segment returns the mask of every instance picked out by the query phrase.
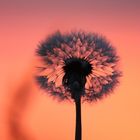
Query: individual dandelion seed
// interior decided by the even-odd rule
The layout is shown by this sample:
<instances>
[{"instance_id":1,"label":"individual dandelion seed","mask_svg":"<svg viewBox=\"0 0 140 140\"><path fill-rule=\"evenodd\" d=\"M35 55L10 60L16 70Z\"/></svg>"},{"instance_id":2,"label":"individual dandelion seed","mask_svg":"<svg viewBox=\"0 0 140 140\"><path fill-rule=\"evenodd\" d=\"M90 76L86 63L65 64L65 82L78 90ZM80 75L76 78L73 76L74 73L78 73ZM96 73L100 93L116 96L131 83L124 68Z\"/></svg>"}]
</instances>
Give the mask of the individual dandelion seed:
<instances>
[{"instance_id":1,"label":"individual dandelion seed","mask_svg":"<svg viewBox=\"0 0 140 140\"><path fill-rule=\"evenodd\" d=\"M121 72L117 69L119 57L117 56L115 48L107 41L105 37L102 36L95 33L88 33L80 31L78 32L73 32L62 34L58 31L51 35L45 40L41 42L36 51L36 53L39 58L38 72L36 73L36 77L37 81L41 87L46 91L46 93L61 100L71 100L75 102L76 108L76 123L75 140L82 140L82 135L81 130L82 132L81 121L81 101L93 102L107 95L112 92L112 91L119 82L119 77L121 76Z\"/></svg>"}]
</instances>

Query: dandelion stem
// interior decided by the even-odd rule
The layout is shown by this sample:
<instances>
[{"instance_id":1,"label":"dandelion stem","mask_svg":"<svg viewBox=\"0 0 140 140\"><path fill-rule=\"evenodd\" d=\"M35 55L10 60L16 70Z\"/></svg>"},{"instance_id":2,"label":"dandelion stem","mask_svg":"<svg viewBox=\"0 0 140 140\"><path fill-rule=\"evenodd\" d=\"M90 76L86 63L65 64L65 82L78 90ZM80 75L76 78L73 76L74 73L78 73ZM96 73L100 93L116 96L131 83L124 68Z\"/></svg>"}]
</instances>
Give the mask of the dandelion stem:
<instances>
[{"instance_id":1,"label":"dandelion stem","mask_svg":"<svg viewBox=\"0 0 140 140\"><path fill-rule=\"evenodd\" d=\"M82 130L81 117L81 98L75 100L76 110L76 125L75 136L75 140L82 140Z\"/></svg>"}]
</instances>

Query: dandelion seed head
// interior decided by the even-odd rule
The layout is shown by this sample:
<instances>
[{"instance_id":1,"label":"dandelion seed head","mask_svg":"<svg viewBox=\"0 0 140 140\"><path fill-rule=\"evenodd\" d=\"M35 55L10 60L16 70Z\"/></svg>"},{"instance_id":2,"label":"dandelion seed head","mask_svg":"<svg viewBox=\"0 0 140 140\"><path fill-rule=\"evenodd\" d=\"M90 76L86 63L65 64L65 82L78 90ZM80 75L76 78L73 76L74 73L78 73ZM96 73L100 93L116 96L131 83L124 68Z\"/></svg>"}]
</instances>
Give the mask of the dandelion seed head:
<instances>
[{"instance_id":1,"label":"dandelion seed head","mask_svg":"<svg viewBox=\"0 0 140 140\"><path fill-rule=\"evenodd\" d=\"M61 32L56 32L50 36L45 40L41 42L36 51L36 53L39 58L40 64L38 67L38 71L36 75L36 79L39 84L46 92L48 94L61 100L70 100L75 98L78 96L82 97L83 101L87 101L91 102L100 99L105 96L112 92L112 91L119 82L119 77L121 76L121 72L118 69L118 64L119 58L114 47L107 41L105 37L102 36L95 33L89 33L78 31L80 32L72 32L64 34L60 33ZM74 91L77 91L77 94L73 94Z\"/></svg>"}]
</instances>

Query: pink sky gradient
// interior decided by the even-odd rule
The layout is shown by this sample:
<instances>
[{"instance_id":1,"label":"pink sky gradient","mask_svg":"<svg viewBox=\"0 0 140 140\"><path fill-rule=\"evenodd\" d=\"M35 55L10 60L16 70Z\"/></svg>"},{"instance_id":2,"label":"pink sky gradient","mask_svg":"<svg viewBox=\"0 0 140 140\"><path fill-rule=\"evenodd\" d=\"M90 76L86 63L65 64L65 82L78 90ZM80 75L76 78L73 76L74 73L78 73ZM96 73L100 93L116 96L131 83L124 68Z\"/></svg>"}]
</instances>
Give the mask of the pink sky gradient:
<instances>
[{"instance_id":1,"label":"pink sky gradient","mask_svg":"<svg viewBox=\"0 0 140 140\"><path fill-rule=\"evenodd\" d=\"M8 120L7 114L11 107L11 104L16 105L13 101L14 95L18 92L14 92L23 84L27 84L31 85L31 89L29 92L30 103L25 106L22 118L22 127L30 133L37 140L70 140L74 139L75 123L75 109L73 104L65 103L59 103L45 95L34 85L32 75L34 71L33 64L35 57L34 53L40 40L44 39L46 36L54 31L59 30L63 32L68 31L82 29L86 31L98 32L106 36L112 43L116 47L121 59L120 64L120 68L123 72L123 77L121 78L121 82L112 95L105 99L92 105L84 104L82 106L83 136L83 140L140 140L140 100L139 102L140 95L140 43L139 39L140 35L140 0L121 0L117 1L113 0L79 0L75 1L73 0L69 1L65 0L25 0L21 1L17 0L0 0L0 7L0 57L1 71L0 86L0 140L11 140L6 136L10 135L8 130L9 124L7 124Z\"/></svg>"}]
</instances>

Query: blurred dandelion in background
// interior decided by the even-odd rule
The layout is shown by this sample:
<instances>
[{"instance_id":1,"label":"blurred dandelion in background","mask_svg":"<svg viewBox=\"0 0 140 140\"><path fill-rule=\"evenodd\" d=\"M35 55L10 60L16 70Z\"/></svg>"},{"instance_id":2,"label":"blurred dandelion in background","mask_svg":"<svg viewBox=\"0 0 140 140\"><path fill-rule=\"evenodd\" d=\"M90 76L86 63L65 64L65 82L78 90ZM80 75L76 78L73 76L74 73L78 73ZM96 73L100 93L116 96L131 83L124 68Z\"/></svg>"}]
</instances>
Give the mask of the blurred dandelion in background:
<instances>
[{"instance_id":1,"label":"blurred dandelion in background","mask_svg":"<svg viewBox=\"0 0 140 140\"><path fill-rule=\"evenodd\" d=\"M25 112L30 103L33 96L31 93L32 89L33 90L32 84L31 71L30 74L26 80L22 80L21 84L20 82L18 88L13 91L12 93L13 95L11 99L10 97L10 103L8 111L8 118L7 116L8 127L9 139L12 140L35 140L35 138L31 135L29 130L24 128L23 118L25 117Z\"/></svg>"},{"instance_id":2,"label":"blurred dandelion in background","mask_svg":"<svg viewBox=\"0 0 140 140\"><path fill-rule=\"evenodd\" d=\"M119 82L119 77L121 76L121 72L118 69L118 64L119 58L114 47L107 40L104 36L94 33L88 33L81 31L72 32L63 34L58 31L46 38L46 40L42 41L39 45L36 51L37 56L39 60L37 65L37 69L36 78L38 83L46 92L48 94L55 97L59 100L67 100L74 101L76 106L76 125L75 140L81 140L81 133L82 129L81 124L81 101L93 102L104 97L113 91L113 90Z\"/></svg>"}]
</instances>

